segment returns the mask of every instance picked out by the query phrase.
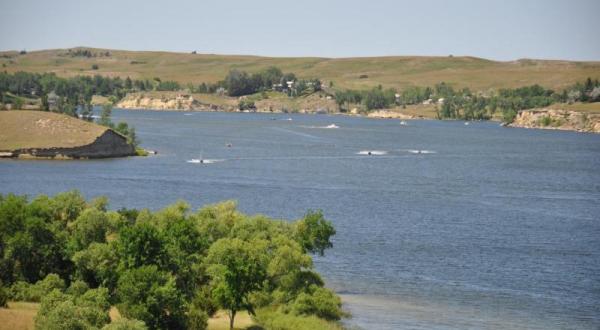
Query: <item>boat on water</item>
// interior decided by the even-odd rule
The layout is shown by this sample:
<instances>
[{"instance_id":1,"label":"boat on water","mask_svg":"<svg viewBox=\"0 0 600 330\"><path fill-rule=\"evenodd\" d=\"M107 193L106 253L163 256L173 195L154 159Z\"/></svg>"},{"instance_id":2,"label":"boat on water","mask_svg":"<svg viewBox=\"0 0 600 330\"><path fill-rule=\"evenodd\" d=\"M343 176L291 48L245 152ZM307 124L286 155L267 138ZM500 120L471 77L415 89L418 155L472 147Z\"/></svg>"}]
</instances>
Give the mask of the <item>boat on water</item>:
<instances>
[{"instance_id":1,"label":"boat on water","mask_svg":"<svg viewBox=\"0 0 600 330\"><path fill-rule=\"evenodd\" d=\"M326 128L335 129L335 128L339 128L340 127L335 124L331 124L324 127Z\"/></svg>"},{"instance_id":2,"label":"boat on water","mask_svg":"<svg viewBox=\"0 0 600 330\"><path fill-rule=\"evenodd\" d=\"M407 122L403 120L400 122L400 125L406 126L407 124Z\"/></svg>"}]
</instances>

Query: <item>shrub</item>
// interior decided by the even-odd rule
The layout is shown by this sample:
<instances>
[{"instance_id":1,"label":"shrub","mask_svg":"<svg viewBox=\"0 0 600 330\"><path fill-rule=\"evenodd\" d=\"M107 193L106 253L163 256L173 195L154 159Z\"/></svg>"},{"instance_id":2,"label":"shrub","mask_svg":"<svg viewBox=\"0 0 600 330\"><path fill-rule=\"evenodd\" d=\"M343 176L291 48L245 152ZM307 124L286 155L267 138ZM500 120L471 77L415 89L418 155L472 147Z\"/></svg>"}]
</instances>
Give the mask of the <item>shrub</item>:
<instances>
[{"instance_id":1,"label":"shrub","mask_svg":"<svg viewBox=\"0 0 600 330\"><path fill-rule=\"evenodd\" d=\"M49 274L43 279L34 284L29 284L29 283L20 281L13 284L10 290L10 298L17 301L21 301L40 302L43 297L47 295L55 289L61 292L65 289L65 284L63 280L55 274Z\"/></svg>"},{"instance_id":2,"label":"shrub","mask_svg":"<svg viewBox=\"0 0 600 330\"><path fill-rule=\"evenodd\" d=\"M540 125L546 127L544 126L549 126L552 122L552 121L551 117L547 116L543 116L540 120Z\"/></svg>"},{"instance_id":3,"label":"shrub","mask_svg":"<svg viewBox=\"0 0 600 330\"><path fill-rule=\"evenodd\" d=\"M100 67L96 64L94 64L91 66L92 70L98 70L99 68Z\"/></svg>"},{"instance_id":4,"label":"shrub","mask_svg":"<svg viewBox=\"0 0 600 330\"><path fill-rule=\"evenodd\" d=\"M205 330L208 325L208 317L207 313L200 309L196 308L189 308L187 316L186 325L188 330Z\"/></svg>"},{"instance_id":5,"label":"shrub","mask_svg":"<svg viewBox=\"0 0 600 330\"><path fill-rule=\"evenodd\" d=\"M114 321L104 326L101 330L146 330L148 329L144 322L133 319L121 318Z\"/></svg>"},{"instance_id":6,"label":"shrub","mask_svg":"<svg viewBox=\"0 0 600 330\"><path fill-rule=\"evenodd\" d=\"M255 318L257 322L266 329L291 330L311 330L315 329L332 330L340 330L343 328L336 323L320 319L314 316L299 316L291 314L287 314L270 309L258 309Z\"/></svg>"},{"instance_id":7,"label":"shrub","mask_svg":"<svg viewBox=\"0 0 600 330\"><path fill-rule=\"evenodd\" d=\"M299 294L298 296L291 306L292 311L297 315L312 315L329 320L339 320L343 315L341 308L341 301L339 297L334 294L331 290L324 288L319 287L315 288L312 294L304 293Z\"/></svg>"},{"instance_id":8,"label":"shrub","mask_svg":"<svg viewBox=\"0 0 600 330\"><path fill-rule=\"evenodd\" d=\"M63 293L58 290L54 290L43 298L37 315L35 318L35 329L51 330L74 329L92 329L101 327L110 321L107 308L96 303L91 303L86 299L82 300L74 299L74 297ZM83 295L85 296L91 291L92 296L98 295L98 291L90 290Z\"/></svg>"},{"instance_id":9,"label":"shrub","mask_svg":"<svg viewBox=\"0 0 600 330\"><path fill-rule=\"evenodd\" d=\"M0 307L5 307L7 306L7 302L9 297L7 289L0 283Z\"/></svg>"}]
</instances>

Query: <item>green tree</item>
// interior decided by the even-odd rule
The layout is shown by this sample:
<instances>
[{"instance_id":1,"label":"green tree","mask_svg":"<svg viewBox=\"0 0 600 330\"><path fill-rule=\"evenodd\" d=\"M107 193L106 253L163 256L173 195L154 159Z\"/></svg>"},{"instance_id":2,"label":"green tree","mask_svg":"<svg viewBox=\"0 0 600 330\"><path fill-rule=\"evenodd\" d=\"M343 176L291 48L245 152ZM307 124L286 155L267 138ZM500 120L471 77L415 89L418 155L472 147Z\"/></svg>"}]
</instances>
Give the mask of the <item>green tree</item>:
<instances>
[{"instance_id":1,"label":"green tree","mask_svg":"<svg viewBox=\"0 0 600 330\"><path fill-rule=\"evenodd\" d=\"M266 271L264 255L264 251L261 251L260 242L248 242L235 238L225 238L214 243L209 250L206 261L209 266L208 271L211 276L213 289L212 294L221 307L227 310L230 321L230 329L233 329L236 313L241 310L247 310L252 314L254 309L248 298L249 294L260 289L262 284L266 277Z\"/></svg>"},{"instance_id":2,"label":"green tree","mask_svg":"<svg viewBox=\"0 0 600 330\"><path fill-rule=\"evenodd\" d=\"M113 127L113 124L111 120L112 110L112 104L110 103L105 103L102 107L102 109L98 124L109 127Z\"/></svg>"},{"instance_id":3,"label":"green tree","mask_svg":"<svg viewBox=\"0 0 600 330\"><path fill-rule=\"evenodd\" d=\"M142 320L151 329L181 329L185 328L185 309L184 300L180 292L177 290L174 277L168 273L160 270L154 265L151 265L127 270L120 277L118 283L117 293L120 303L118 306L119 311L126 317Z\"/></svg>"},{"instance_id":4,"label":"green tree","mask_svg":"<svg viewBox=\"0 0 600 330\"><path fill-rule=\"evenodd\" d=\"M301 220L296 223L295 234L297 240L305 250L311 253L318 253L323 256L324 250L333 246L330 239L336 232L331 222L326 220L323 215L322 211L309 211Z\"/></svg>"}]
</instances>

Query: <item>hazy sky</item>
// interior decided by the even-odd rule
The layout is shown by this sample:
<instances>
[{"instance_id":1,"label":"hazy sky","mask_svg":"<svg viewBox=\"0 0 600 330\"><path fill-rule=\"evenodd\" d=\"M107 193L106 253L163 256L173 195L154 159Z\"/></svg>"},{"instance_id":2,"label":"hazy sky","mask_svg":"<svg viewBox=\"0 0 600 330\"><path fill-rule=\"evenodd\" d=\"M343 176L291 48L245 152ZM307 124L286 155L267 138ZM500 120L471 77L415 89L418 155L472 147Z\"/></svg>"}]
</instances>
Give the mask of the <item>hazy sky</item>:
<instances>
[{"instance_id":1,"label":"hazy sky","mask_svg":"<svg viewBox=\"0 0 600 330\"><path fill-rule=\"evenodd\" d=\"M562 0L550 1L528 0L479 1L459 0L402 1L372 0L363 1L345 0L296 0L196 1L104 0L100 1L72 0L0 0L0 50L64 48L78 46L136 50L159 50L227 54L248 54L278 56L316 56L337 57L393 55L470 55L501 60L535 58L589 60L600 60L600 0Z\"/></svg>"}]
</instances>

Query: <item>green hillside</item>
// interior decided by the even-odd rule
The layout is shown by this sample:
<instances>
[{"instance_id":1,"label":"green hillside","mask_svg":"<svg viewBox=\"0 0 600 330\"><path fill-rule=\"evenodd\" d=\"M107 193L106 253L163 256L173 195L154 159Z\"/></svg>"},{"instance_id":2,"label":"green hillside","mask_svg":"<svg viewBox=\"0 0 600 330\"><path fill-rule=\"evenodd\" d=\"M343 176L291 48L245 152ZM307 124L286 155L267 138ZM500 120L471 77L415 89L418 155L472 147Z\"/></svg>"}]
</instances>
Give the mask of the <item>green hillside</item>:
<instances>
[{"instance_id":1,"label":"green hillside","mask_svg":"<svg viewBox=\"0 0 600 330\"><path fill-rule=\"evenodd\" d=\"M534 60L524 60L501 62L472 57L431 57L409 56L355 58L316 58L312 57L284 58L230 55L220 55L143 51L128 51L87 48L34 51L21 54L15 51L0 52L0 69L12 73L18 71L41 72L54 72L60 76L92 75L96 74L144 79L160 78L164 80L175 80L181 83L215 82L224 78L228 71L233 68L254 72L270 66L277 66L285 72L293 72L302 78L319 78L327 84L332 80L335 87L343 88L362 89L380 85L401 89L407 86L429 86L444 81L457 88L468 87L474 90L483 90L539 84L547 88L560 89L589 77L600 77L600 62L585 62ZM92 65L97 65L97 70L92 69Z\"/></svg>"}]
</instances>

